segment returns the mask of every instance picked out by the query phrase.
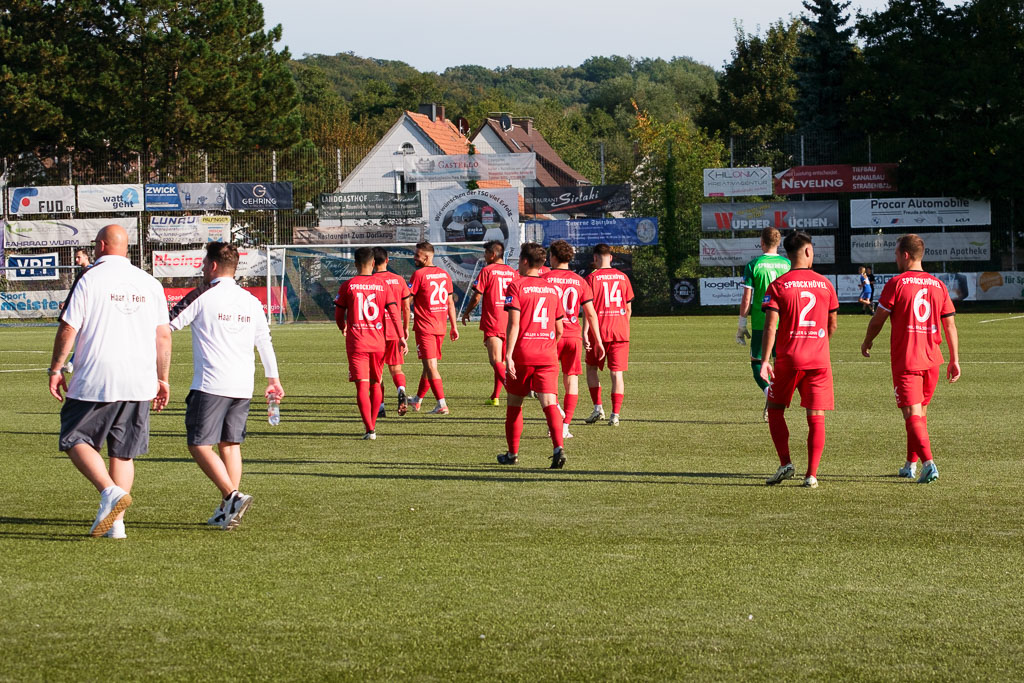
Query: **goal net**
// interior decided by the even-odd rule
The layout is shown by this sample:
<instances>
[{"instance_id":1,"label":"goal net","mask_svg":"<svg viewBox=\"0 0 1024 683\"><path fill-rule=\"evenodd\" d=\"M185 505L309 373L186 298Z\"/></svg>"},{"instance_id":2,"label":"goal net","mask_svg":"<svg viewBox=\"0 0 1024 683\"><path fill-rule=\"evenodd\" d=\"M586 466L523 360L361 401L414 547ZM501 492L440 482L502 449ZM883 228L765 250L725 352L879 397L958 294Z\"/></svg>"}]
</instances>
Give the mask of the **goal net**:
<instances>
[{"instance_id":1,"label":"goal net","mask_svg":"<svg viewBox=\"0 0 1024 683\"><path fill-rule=\"evenodd\" d=\"M269 317L272 324L299 322L334 322L334 299L341 283L355 275L354 253L357 248L370 245L350 245L281 245L268 247L269 256L266 281ZM434 265L442 268L452 277L454 292L453 297L457 313L461 315L463 307L468 304L469 294L477 273L485 265L483 244L460 243L435 243ZM414 261L415 244L381 244L389 253L389 270L401 276L408 282L416 268Z\"/></svg>"}]
</instances>

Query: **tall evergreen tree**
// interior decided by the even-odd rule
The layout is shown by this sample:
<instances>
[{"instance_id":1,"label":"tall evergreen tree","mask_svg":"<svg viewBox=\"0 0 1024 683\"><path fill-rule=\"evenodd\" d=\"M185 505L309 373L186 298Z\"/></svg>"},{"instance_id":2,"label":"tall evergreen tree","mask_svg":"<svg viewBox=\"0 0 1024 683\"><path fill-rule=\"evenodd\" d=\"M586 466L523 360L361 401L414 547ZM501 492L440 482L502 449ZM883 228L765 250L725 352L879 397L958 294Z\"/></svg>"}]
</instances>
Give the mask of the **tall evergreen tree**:
<instances>
[{"instance_id":1,"label":"tall evergreen tree","mask_svg":"<svg viewBox=\"0 0 1024 683\"><path fill-rule=\"evenodd\" d=\"M842 130L846 120L851 65L856 56L856 49L852 39L854 31L853 26L847 26L850 16L844 13L851 4L848 0L804 0L803 5L807 13L801 17L807 29L800 33L797 41L799 53L793 64L797 86L796 117L798 126L803 129L835 134Z\"/></svg>"}]
</instances>

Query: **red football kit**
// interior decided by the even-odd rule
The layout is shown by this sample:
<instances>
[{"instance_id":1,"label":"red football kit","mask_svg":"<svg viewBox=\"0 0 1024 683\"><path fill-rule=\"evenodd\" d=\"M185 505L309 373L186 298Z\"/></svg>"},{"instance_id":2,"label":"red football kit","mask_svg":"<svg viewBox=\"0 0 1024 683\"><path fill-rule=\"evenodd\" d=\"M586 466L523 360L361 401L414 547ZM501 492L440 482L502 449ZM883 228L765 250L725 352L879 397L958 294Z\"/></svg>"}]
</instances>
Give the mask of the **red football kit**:
<instances>
[{"instance_id":1,"label":"red football kit","mask_svg":"<svg viewBox=\"0 0 1024 683\"><path fill-rule=\"evenodd\" d=\"M485 337L499 337L504 339L506 334L508 315L504 308L507 288L509 284L519 278L519 274L517 270L503 263L495 263L486 266L481 270L473 284L473 290L481 295L481 314L480 327Z\"/></svg>"},{"instance_id":2,"label":"red football kit","mask_svg":"<svg viewBox=\"0 0 1024 683\"><path fill-rule=\"evenodd\" d=\"M436 266L425 266L414 271L409 287L413 298L414 325L417 347L417 354L420 359L440 359L443 339L447 329L448 307L449 298L453 292L452 280L447 272Z\"/></svg>"},{"instance_id":3,"label":"red football kit","mask_svg":"<svg viewBox=\"0 0 1024 683\"><path fill-rule=\"evenodd\" d=\"M545 280L555 286L558 291L565 316L563 323L563 334L558 343L557 353L563 373L567 375L580 375L582 371L581 357L582 341L582 309L584 304L593 301L594 297L590 286L584 278L569 269L554 269L543 275Z\"/></svg>"},{"instance_id":4,"label":"red football kit","mask_svg":"<svg viewBox=\"0 0 1024 683\"><path fill-rule=\"evenodd\" d=\"M588 351L586 361L587 365L604 369L606 360L610 371L628 371L628 359L630 334L629 321L629 312L625 306L634 300L633 288L627 276L622 272L613 268L602 268L592 272L585 278L591 289L600 332L606 351L606 357L599 360L596 356L596 344L592 344L592 350Z\"/></svg>"},{"instance_id":5,"label":"red football kit","mask_svg":"<svg viewBox=\"0 0 1024 683\"><path fill-rule=\"evenodd\" d=\"M399 342L401 335L398 329L387 315L385 321L385 347L384 362L388 365L403 365L404 357L401 352ZM376 272L374 276L380 278L390 290L399 308L397 318L401 322L401 305L404 300L413 297L403 277L389 271Z\"/></svg>"},{"instance_id":6,"label":"red football kit","mask_svg":"<svg viewBox=\"0 0 1024 683\"><path fill-rule=\"evenodd\" d=\"M346 340L346 349L349 361L349 381L369 380L375 383L380 381L385 347L385 329L386 307L396 305L393 291L377 275L358 275L341 284L335 301L336 311L336 321L340 328L347 323Z\"/></svg>"},{"instance_id":7,"label":"red football kit","mask_svg":"<svg viewBox=\"0 0 1024 683\"><path fill-rule=\"evenodd\" d=\"M802 406L812 410L834 410L833 384L830 357L828 328L829 314L838 311L839 305L835 289L828 279L808 268L790 270L769 285L762 304L762 311L777 311L779 319L775 348L777 355L774 380L767 393L768 401L789 406L795 390L799 388Z\"/></svg>"},{"instance_id":8,"label":"red football kit","mask_svg":"<svg viewBox=\"0 0 1024 683\"><path fill-rule=\"evenodd\" d=\"M929 405L938 381L940 367L944 360L941 350L941 333L942 319L956 314L945 283L924 271L907 271L886 282L877 306L889 312L891 324L890 356L894 386L898 406L902 408L920 403Z\"/></svg>"},{"instance_id":9,"label":"red football kit","mask_svg":"<svg viewBox=\"0 0 1024 683\"><path fill-rule=\"evenodd\" d=\"M557 356L556 321L565 318L557 289L543 278L533 276L520 279L509 284L505 301L505 311L516 310L520 312L519 330L513 354L516 370L516 379L508 378L506 387L509 393L525 397L531 390L540 393L557 393L558 360Z\"/></svg>"}]
</instances>

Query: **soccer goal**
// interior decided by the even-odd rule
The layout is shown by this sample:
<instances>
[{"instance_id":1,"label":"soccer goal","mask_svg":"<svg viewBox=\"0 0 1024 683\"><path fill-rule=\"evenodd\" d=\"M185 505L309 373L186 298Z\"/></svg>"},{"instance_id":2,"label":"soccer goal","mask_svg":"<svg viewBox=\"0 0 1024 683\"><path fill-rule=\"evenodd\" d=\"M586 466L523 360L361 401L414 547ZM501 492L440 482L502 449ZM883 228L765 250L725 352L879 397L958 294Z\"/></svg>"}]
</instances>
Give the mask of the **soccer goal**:
<instances>
[{"instance_id":1,"label":"soccer goal","mask_svg":"<svg viewBox=\"0 0 1024 683\"><path fill-rule=\"evenodd\" d=\"M372 245L278 245L266 247L268 320L273 324L297 322L326 322L334 320L334 299L341 283L355 275L354 253L359 247ZM456 311L461 316L463 306L467 304L472 284L481 268L485 265L483 243L435 243L434 264L446 270L452 276ZM415 268L414 259L415 243L379 244L387 250L389 255L389 269L409 281Z\"/></svg>"}]
</instances>

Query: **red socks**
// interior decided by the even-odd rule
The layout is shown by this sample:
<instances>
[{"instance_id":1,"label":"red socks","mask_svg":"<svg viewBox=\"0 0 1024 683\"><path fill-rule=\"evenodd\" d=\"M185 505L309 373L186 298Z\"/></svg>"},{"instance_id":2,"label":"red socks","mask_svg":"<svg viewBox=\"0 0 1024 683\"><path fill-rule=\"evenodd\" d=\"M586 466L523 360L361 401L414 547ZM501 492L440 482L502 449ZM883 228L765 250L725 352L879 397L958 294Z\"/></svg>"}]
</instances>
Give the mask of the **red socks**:
<instances>
[{"instance_id":1,"label":"red socks","mask_svg":"<svg viewBox=\"0 0 1024 683\"><path fill-rule=\"evenodd\" d=\"M497 363L494 367L494 386L491 397L493 399L499 398L502 388L505 384L506 380L506 367L504 363Z\"/></svg>"},{"instance_id":2,"label":"red socks","mask_svg":"<svg viewBox=\"0 0 1024 683\"><path fill-rule=\"evenodd\" d=\"M544 408L544 412L554 448L563 447L563 419L558 405L555 403Z\"/></svg>"},{"instance_id":3,"label":"red socks","mask_svg":"<svg viewBox=\"0 0 1024 683\"><path fill-rule=\"evenodd\" d=\"M908 461L910 453L919 454L922 460L926 462L932 459L932 453L930 447L930 439L927 428L927 422L925 416L916 416L912 415L906 421L906 425L908 440Z\"/></svg>"},{"instance_id":4,"label":"red socks","mask_svg":"<svg viewBox=\"0 0 1024 683\"><path fill-rule=\"evenodd\" d=\"M427 392L430 385L429 380L425 374L421 376L417 391L416 396L421 399L425 397Z\"/></svg>"},{"instance_id":5,"label":"red socks","mask_svg":"<svg viewBox=\"0 0 1024 683\"><path fill-rule=\"evenodd\" d=\"M371 429L375 430L375 424L379 410L383 401L383 386L382 382L370 384L370 404L372 420L372 425Z\"/></svg>"},{"instance_id":6,"label":"red socks","mask_svg":"<svg viewBox=\"0 0 1024 683\"><path fill-rule=\"evenodd\" d=\"M371 402L369 381L356 381L357 389L357 403L364 426L367 432L374 431L374 423L376 414L376 410L371 411Z\"/></svg>"},{"instance_id":7,"label":"red socks","mask_svg":"<svg viewBox=\"0 0 1024 683\"><path fill-rule=\"evenodd\" d=\"M396 388L403 387L403 388L407 386L406 381L406 376L402 373L398 373L393 376L393 380Z\"/></svg>"},{"instance_id":8,"label":"red socks","mask_svg":"<svg viewBox=\"0 0 1024 683\"><path fill-rule=\"evenodd\" d=\"M441 377L436 379L430 379L429 384L432 392L436 399L440 400L445 398L443 388Z\"/></svg>"},{"instance_id":9,"label":"red socks","mask_svg":"<svg viewBox=\"0 0 1024 683\"><path fill-rule=\"evenodd\" d=\"M825 423L823 415L808 415L807 419L809 430L807 439L808 455L808 467L806 476L816 476L817 471L825 443Z\"/></svg>"},{"instance_id":10,"label":"red socks","mask_svg":"<svg viewBox=\"0 0 1024 683\"><path fill-rule=\"evenodd\" d=\"M769 420L769 427L771 436L780 460L780 464L784 466L791 463L789 447L789 432L784 415L784 410L780 409L768 408Z\"/></svg>"},{"instance_id":11,"label":"red socks","mask_svg":"<svg viewBox=\"0 0 1024 683\"><path fill-rule=\"evenodd\" d=\"M578 394L566 394L563 403L563 409L565 413L564 424L570 424L578 401Z\"/></svg>"},{"instance_id":12,"label":"red socks","mask_svg":"<svg viewBox=\"0 0 1024 683\"><path fill-rule=\"evenodd\" d=\"M624 394L618 393L612 393L612 413L616 414L620 413L624 398Z\"/></svg>"},{"instance_id":13,"label":"red socks","mask_svg":"<svg viewBox=\"0 0 1024 683\"><path fill-rule=\"evenodd\" d=\"M508 405L506 408L506 417L505 428L507 444L509 453L518 454L520 439L523 429L523 411L522 406L514 406ZM560 429L558 434L561 435Z\"/></svg>"},{"instance_id":14,"label":"red socks","mask_svg":"<svg viewBox=\"0 0 1024 683\"><path fill-rule=\"evenodd\" d=\"M594 406L602 405L601 386L595 387L589 387L589 390Z\"/></svg>"}]
</instances>

